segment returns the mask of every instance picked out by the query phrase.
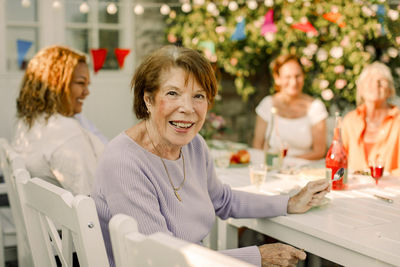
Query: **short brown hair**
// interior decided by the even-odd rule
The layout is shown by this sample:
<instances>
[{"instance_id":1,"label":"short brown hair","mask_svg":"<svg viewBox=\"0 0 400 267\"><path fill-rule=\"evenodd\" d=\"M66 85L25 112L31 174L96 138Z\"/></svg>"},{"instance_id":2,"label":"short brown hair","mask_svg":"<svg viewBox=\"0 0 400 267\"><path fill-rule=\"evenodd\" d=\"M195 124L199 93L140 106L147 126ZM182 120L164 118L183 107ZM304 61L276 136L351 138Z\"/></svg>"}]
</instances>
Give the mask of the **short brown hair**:
<instances>
[{"instance_id":1,"label":"short brown hair","mask_svg":"<svg viewBox=\"0 0 400 267\"><path fill-rule=\"evenodd\" d=\"M187 48L170 45L160 48L147 57L140 65L136 71L131 82L131 89L134 90L134 95L133 108L137 118L140 119L147 119L149 116L147 108L144 99L145 92L150 93L152 99L160 87L160 78L163 73L173 67L178 67L184 70L188 75L193 75L202 88L205 90L207 99L211 108L217 91L217 83L215 74L209 61L197 51Z\"/></svg>"},{"instance_id":2,"label":"short brown hair","mask_svg":"<svg viewBox=\"0 0 400 267\"><path fill-rule=\"evenodd\" d=\"M304 74L304 70L301 63L299 59L296 55L292 54L285 54L278 56L271 64L272 74L274 78L278 76L279 76L279 72L282 66L290 61L294 61L298 63ZM274 86L276 91L278 92L280 91L280 87L275 83Z\"/></svg>"},{"instance_id":3,"label":"short brown hair","mask_svg":"<svg viewBox=\"0 0 400 267\"><path fill-rule=\"evenodd\" d=\"M78 63L86 63L86 56L69 48L60 46L52 46L40 50L30 61L25 72L20 89L19 97L17 99L17 114L18 118L23 118L30 128L37 117L43 113L47 114L46 119L55 113L59 113L66 116L73 116L73 108L69 98L70 92L70 84L73 72Z\"/></svg>"}]
</instances>

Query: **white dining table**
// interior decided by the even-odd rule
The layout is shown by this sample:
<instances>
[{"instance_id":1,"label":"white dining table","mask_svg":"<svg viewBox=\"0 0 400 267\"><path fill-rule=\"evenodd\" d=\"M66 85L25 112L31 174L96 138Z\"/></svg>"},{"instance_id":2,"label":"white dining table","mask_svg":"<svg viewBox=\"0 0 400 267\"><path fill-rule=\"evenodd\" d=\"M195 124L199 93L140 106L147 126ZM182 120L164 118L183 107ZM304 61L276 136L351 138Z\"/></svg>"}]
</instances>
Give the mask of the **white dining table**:
<instances>
[{"instance_id":1,"label":"white dining table","mask_svg":"<svg viewBox=\"0 0 400 267\"><path fill-rule=\"evenodd\" d=\"M218 220L218 249L227 249L237 247L238 243L237 227L246 227L267 235L321 257L345 266L400 266L400 178L387 175L381 178L377 186L371 176L357 175L349 175L347 191L331 191L322 205L314 208L303 214L292 214L271 218ZM269 195L280 194L294 194L303 186L309 182L310 178L297 174L284 174L274 171L268 173L266 181L258 191L250 182L248 168L246 166L233 168L216 168L217 175L222 182L228 184L235 189ZM393 199L393 204L373 196L378 195Z\"/></svg>"}]
</instances>

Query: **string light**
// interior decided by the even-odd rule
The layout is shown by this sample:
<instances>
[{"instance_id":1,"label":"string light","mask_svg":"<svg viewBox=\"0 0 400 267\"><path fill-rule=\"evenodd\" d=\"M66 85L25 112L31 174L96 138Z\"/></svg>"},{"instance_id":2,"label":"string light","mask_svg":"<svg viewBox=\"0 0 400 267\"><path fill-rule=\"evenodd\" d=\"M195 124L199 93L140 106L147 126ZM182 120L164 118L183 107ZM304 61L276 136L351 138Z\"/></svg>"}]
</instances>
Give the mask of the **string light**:
<instances>
[{"instance_id":1,"label":"string light","mask_svg":"<svg viewBox=\"0 0 400 267\"><path fill-rule=\"evenodd\" d=\"M26 8L30 7L31 5L31 1L29 0L22 0L21 3L22 6Z\"/></svg>"},{"instance_id":2,"label":"string light","mask_svg":"<svg viewBox=\"0 0 400 267\"><path fill-rule=\"evenodd\" d=\"M184 3L181 8L183 12L188 13L192 10L192 8L190 4L188 3Z\"/></svg>"},{"instance_id":3,"label":"string light","mask_svg":"<svg viewBox=\"0 0 400 267\"><path fill-rule=\"evenodd\" d=\"M61 2L59 0L55 0L54 2L53 0L52 7L55 9L60 9L61 7Z\"/></svg>"},{"instance_id":4,"label":"string light","mask_svg":"<svg viewBox=\"0 0 400 267\"><path fill-rule=\"evenodd\" d=\"M144 8L141 4L137 4L134 8L134 13L138 15L142 15L144 12Z\"/></svg>"},{"instance_id":5,"label":"string light","mask_svg":"<svg viewBox=\"0 0 400 267\"><path fill-rule=\"evenodd\" d=\"M90 8L87 2L84 2L80 5L79 9L81 13L85 14L89 12Z\"/></svg>"},{"instance_id":6,"label":"string light","mask_svg":"<svg viewBox=\"0 0 400 267\"><path fill-rule=\"evenodd\" d=\"M247 2L248 7L250 10L254 10L257 9L258 6L257 1L253 0L251 0Z\"/></svg>"},{"instance_id":7,"label":"string light","mask_svg":"<svg viewBox=\"0 0 400 267\"><path fill-rule=\"evenodd\" d=\"M264 3L264 5L268 7L272 7L274 5L274 1L272 0L265 0Z\"/></svg>"},{"instance_id":8,"label":"string light","mask_svg":"<svg viewBox=\"0 0 400 267\"><path fill-rule=\"evenodd\" d=\"M171 10L169 6L165 4L163 4L160 9L160 13L163 15L167 15L169 14Z\"/></svg>"},{"instance_id":9,"label":"string light","mask_svg":"<svg viewBox=\"0 0 400 267\"><path fill-rule=\"evenodd\" d=\"M230 2L229 2L228 6L229 10L234 11L236 11L238 8L238 4L236 2L232 1Z\"/></svg>"},{"instance_id":10,"label":"string light","mask_svg":"<svg viewBox=\"0 0 400 267\"><path fill-rule=\"evenodd\" d=\"M113 15L117 13L118 9L115 3L111 2L113 3L108 4L107 9L106 9L108 14Z\"/></svg>"}]
</instances>

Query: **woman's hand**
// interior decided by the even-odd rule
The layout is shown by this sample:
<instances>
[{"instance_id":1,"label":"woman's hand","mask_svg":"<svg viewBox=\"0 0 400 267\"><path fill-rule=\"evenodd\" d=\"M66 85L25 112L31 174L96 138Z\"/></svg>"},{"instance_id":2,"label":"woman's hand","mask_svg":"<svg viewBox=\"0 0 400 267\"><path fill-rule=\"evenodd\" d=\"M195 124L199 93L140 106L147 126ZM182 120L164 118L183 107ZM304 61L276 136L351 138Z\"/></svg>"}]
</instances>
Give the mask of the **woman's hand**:
<instances>
[{"instance_id":1,"label":"woman's hand","mask_svg":"<svg viewBox=\"0 0 400 267\"><path fill-rule=\"evenodd\" d=\"M318 206L326 194L330 191L330 185L329 181L325 179L309 182L306 186L301 189L301 191L289 199L287 209L287 213L303 213L307 211L314 206Z\"/></svg>"},{"instance_id":2,"label":"woman's hand","mask_svg":"<svg viewBox=\"0 0 400 267\"><path fill-rule=\"evenodd\" d=\"M283 266L296 267L298 260L305 260L307 254L301 250L300 250L288 245L280 243L275 243L271 244L266 244L258 247L260 251L261 257L262 267L266 267Z\"/></svg>"}]
</instances>

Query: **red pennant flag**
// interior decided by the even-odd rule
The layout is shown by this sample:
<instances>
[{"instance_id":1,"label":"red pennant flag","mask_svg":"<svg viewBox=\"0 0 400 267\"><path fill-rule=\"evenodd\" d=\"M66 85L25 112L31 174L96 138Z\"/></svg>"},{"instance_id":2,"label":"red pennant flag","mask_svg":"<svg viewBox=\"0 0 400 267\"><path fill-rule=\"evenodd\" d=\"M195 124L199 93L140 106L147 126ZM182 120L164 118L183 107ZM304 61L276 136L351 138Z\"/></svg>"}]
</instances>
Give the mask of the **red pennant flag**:
<instances>
[{"instance_id":1,"label":"red pennant flag","mask_svg":"<svg viewBox=\"0 0 400 267\"><path fill-rule=\"evenodd\" d=\"M307 23L295 23L291 25L292 28L300 30L307 33L307 32L311 32L316 35L318 34L317 30L314 27L310 22L305 22Z\"/></svg>"},{"instance_id":2,"label":"red pennant flag","mask_svg":"<svg viewBox=\"0 0 400 267\"><path fill-rule=\"evenodd\" d=\"M114 52L115 54L120 68L122 69L124 65L125 57L130 53L130 49L125 49L115 48Z\"/></svg>"},{"instance_id":3,"label":"red pennant flag","mask_svg":"<svg viewBox=\"0 0 400 267\"><path fill-rule=\"evenodd\" d=\"M92 55L93 60L93 64L94 72L96 73L103 67L106 57L107 53L107 49L103 48L99 48L101 49L90 49L90 51Z\"/></svg>"},{"instance_id":4,"label":"red pennant flag","mask_svg":"<svg viewBox=\"0 0 400 267\"><path fill-rule=\"evenodd\" d=\"M331 22L336 23L340 26L339 27L343 28L346 24L345 22L340 20L342 16L340 13L334 12L331 12L323 14L323 18Z\"/></svg>"}]
</instances>

